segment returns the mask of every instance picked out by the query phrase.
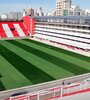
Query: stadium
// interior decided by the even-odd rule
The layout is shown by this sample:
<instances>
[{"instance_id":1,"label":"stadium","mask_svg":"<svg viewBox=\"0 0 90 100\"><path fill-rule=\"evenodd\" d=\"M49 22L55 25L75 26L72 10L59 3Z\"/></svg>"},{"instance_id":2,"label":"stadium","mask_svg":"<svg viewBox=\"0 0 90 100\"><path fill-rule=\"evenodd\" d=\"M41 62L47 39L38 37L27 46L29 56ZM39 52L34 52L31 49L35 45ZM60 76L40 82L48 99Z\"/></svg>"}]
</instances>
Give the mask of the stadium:
<instances>
[{"instance_id":1,"label":"stadium","mask_svg":"<svg viewBox=\"0 0 90 100\"><path fill-rule=\"evenodd\" d=\"M0 21L0 100L48 100L61 99L63 100L64 97L71 97L74 95L78 94L82 95L82 93L87 93L84 95L87 95L90 91L90 17L75 17L77 16L70 17L72 16L64 17L32 17L26 16L20 21ZM69 99L72 100L74 99Z\"/></svg>"}]
</instances>

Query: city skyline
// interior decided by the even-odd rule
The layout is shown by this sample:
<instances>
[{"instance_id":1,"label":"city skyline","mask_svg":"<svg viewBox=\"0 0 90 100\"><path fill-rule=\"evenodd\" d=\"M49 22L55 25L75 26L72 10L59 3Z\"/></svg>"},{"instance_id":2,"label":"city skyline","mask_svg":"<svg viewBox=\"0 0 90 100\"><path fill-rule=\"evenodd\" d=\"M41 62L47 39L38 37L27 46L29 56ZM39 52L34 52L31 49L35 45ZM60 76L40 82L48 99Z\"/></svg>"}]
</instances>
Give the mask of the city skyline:
<instances>
[{"instance_id":1,"label":"city skyline","mask_svg":"<svg viewBox=\"0 0 90 100\"><path fill-rule=\"evenodd\" d=\"M39 9L39 7L42 7L44 11L49 12L50 12L56 9L56 0L22 0L24 1L20 0L11 0L13 1L9 0L0 0L0 13L5 13L13 11L21 11L25 8L31 7L35 9ZM82 9L86 9L86 8L90 9L89 3L90 5L90 0L87 0L87 2L84 0L82 3L82 0L72 0L72 4L75 5L79 5Z\"/></svg>"}]
</instances>

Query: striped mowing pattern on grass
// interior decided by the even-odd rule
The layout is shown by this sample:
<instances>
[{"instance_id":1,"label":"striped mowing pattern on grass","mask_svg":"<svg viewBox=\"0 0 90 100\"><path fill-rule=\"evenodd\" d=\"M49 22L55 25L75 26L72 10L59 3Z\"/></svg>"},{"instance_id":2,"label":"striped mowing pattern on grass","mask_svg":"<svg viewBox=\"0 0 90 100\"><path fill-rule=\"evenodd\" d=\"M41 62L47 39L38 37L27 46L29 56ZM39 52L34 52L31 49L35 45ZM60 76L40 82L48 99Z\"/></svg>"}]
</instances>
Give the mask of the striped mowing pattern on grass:
<instances>
[{"instance_id":1,"label":"striped mowing pattern on grass","mask_svg":"<svg viewBox=\"0 0 90 100\"><path fill-rule=\"evenodd\" d=\"M6 59L3 59L5 58L0 55L0 72L2 75L3 76L0 80L1 80L3 84L6 89L9 89L15 87L13 88L29 85L27 84L32 84L27 78L14 67L13 68L13 64L12 66ZM15 83L17 84L12 84Z\"/></svg>"},{"instance_id":2,"label":"striped mowing pattern on grass","mask_svg":"<svg viewBox=\"0 0 90 100\"><path fill-rule=\"evenodd\" d=\"M2 77L1 73L0 75L0 79Z\"/></svg>"},{"instance_id":3,"label":"striped mowing pattern on grass","mask_svg":"<svg viewBox=\"0 0 90 100\"><path fill-rule=\"evenodd\" d=\"M73 64L80 66L86 69L90 70L90 57L87 57L76 53L73 53L74 52L66 51L66 50L61 49L51 46L50 50L49 49L47 49L49 47L49 45L43 44L45 47L40 47L42 44L40 43L39 42L37 43L38 44L38 46L37 45L35 45L35 43L33 44L33 47L35 47L38 48L39 50L43 50L43 52L45 52L48 53L56 57L60 58L60 59L63 59ZM30 41L30 40L25 40L30 42L30 47L32 45L31 42L36 42L36 41L32 41L32 40ZM28 42L25 43L24 41L24 44L26 44L27 43L29 45ZM69 55L69 53L73 55ZM59 50L57 51L57 49ZM78 56L80 56L79 58ZM60 51L62 51L60 52ZM77 55L75 56L75 55ZM21 42L21 41L20 41ZM54 49L54 50L53 50ZM56 49L56 50L55 50ZM62 52L63 51L63 52ZM69 53L68 52L69 52ZM76 56L77 56L77 57ZM81 59L80 59L81 58ZM83 59L82 59L83 58Z\"/></svg>"},{"instance_id":4,"label":"striped mowing pattern on grass","mask_svg":"<svg viewBox=\"0 0 90 100\"><path fill-rule=\"evenodd\" d=\"M5 87L3 85L1 81L0 82L0 91L5 90Z\"/></svg>"},{"instance_id":5,"label":"striped mowing pattern on grass","mask_svg":"<svg viewBox=\"0 0 90 100\"><path fill-rule=\"evenodd\" d=\"M83 55L75 53L76 52L71 53L73 52L62 49L52 46L50 46L50 50L51 49L55 50L59 52L64 53L71 56L84 60L88 62L90 62L90 57L87 57ZM24 40L29 42L32 43L40 45L46 47L46 48L49 47L49 45L41 43L42 42L39 42L27 39L24 39Z\"/></svg>"},{"instance_id":6,"label":"striped mowing pattern on grass","mask_svg":"<svg viewBox=\"0 0 90 100\"><path fill-rule=\"evenodd\" d=\"M21 39L23 40L12 40L0 41L0 62L3 62L1 63L0 64L0 71L2 68L2 71L0 73L2 72L3 77L2 79L4 87L7 89L19 87L23 86L28 85L44 82L53 80L67 77L81 74L85 73L90 72L90 58L88 57L83 56L79 54L74 53L61 49L52 46L51 45L49 49L49 45L48 45L31 40L25 39ZM8 74L10 75L7 75L7 72L4 70L8 70ZM18 80L14 77L19 77ZM12 75L11 71L12 69L13 73ZM22 81L20 77L24 77L22 79ZM8 68L9 70L10 68L10 74L9 72ZM21 82L21 86L20 86L20 82ZM5 64L2 63L6 62L5 63ZM7 77L5 76L6 74L7 76ZM10 82L7 81L11 80L10 81ZM25 82L26 79L26 84ZM16 76L15 74L16 72ZM23 81L23 85L22 83ZM10 76L11 75L13 76Z\"/></svg>"},{"instance_id":7,"label":"striped mowing pattern on grass","mask_svg":"<svg viewBox=\"0 0 90 100\"><path fill-rule=\"evenodd\" d=\"M5 88L0 80L0 91L5 90ZM0 79L1 81L2 76L0 73Z\"/></svg>"},{"instance_id":8,"label":"striped mowing pattern on grass","mask_svg":"<svg viewBox=\"0 0 90 100\"><path fill-rule=\"evenodd\" d=\"M45 72L46 73L47 73L56 79L59 79L63 77L67 77L67 75L72 76L70 75L74 75L74 74L63 69L62 68L55 65L37 56L32 54L32 53L27 52L26 50L20 48L5 41L4 41L2 45L6 46L7 45L8 45L7 48L22 58L34 65ZM68 75L65 74L66 72L67 74Z\"/></svg>"},{"instance_id":9,"label":"striped mowing pattern on grass","mask_svg":"<svg viewBox=\"0 0 90 100\"><path fill-rule=\"evenodd\" d=\"M8 41L11 43L15 45L20 47L20 48L24 49L29 52L33 54L39 56L37 57L41 57L41 58L46 60L56 65L57 66L59 66L66 70L67 70L75 74L75 75L82 74L90 71L86 69L81 67L82 66L78 66L69 62L66 61L56 57L52 55L51 55L39 50L32 47L27 46L23 44L12 40L13 41ZM76 71L75 72L75 70L76 70Z\"/></svg>"},{"instance_id":10,"label":"striped mowing pattern on grass","mask_svg":"<svg viewBox=\"0 0 90 100\"><path fill-rule=\"evenodd\" d=\"M0 45L0 49L2 49L0 53L6 60L10 63L18 70L24 75L26 75L24 76L28 78L27 79L31 80L31 81L33 84L41 82L49 81L55 79L51 77L44 72L39 69L35 66L25 60L14 53L6 48L4 46Z\"/></svg>"}]
</instances>

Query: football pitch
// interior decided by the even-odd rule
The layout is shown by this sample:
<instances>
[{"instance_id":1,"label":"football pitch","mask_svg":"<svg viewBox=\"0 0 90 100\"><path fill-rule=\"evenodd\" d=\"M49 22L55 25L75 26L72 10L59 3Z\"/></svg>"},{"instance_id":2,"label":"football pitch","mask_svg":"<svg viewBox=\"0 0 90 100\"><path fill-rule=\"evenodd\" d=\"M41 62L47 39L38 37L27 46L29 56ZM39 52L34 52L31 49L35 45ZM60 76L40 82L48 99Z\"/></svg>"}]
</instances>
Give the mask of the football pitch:
<instances>
[{"instance_id":1,"label":"football pitch","mask_svg":"<svg viewBox=\"0 0 90 100\"><path fill-rule=\"evenodd\" d=\"M82 55L78 54L68 51L62 49L47 45L42 43L27 39L20 39L22 40L17 39L15 40L1 40L0 43L0 90L4 90L16 88L24 86L26 86L41 83L50 81L59 79L68 77L82 74L90 72L90 57L86 57Z\"/></svg>"}]
</instances>

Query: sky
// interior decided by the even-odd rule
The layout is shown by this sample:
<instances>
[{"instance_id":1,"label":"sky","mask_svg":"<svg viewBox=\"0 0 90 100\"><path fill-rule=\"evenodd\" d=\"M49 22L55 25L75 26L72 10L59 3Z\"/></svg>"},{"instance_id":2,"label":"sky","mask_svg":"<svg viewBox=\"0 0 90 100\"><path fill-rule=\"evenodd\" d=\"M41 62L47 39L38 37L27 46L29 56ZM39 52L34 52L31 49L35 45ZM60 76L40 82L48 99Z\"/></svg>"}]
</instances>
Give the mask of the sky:
<instances>
[{"instance_id":1,"label":"sky","mask_svg":"<svg viewBox=\"0 0 90 100\"><path fill-rule=\"evenodd\" d=\"M39 9L39 7L42 7L43 9L43 11L49 12L53 12L51 11L55 10L56 6L56 0L0 0L0 14L3 13L7 13L13 11L21 11L26 8L31 7L35 9ZM85 9L86 8L90 9L90 0L72 0L72 4L76 5L80 5L81 8Z\"/></svg>"}]
</instances>

